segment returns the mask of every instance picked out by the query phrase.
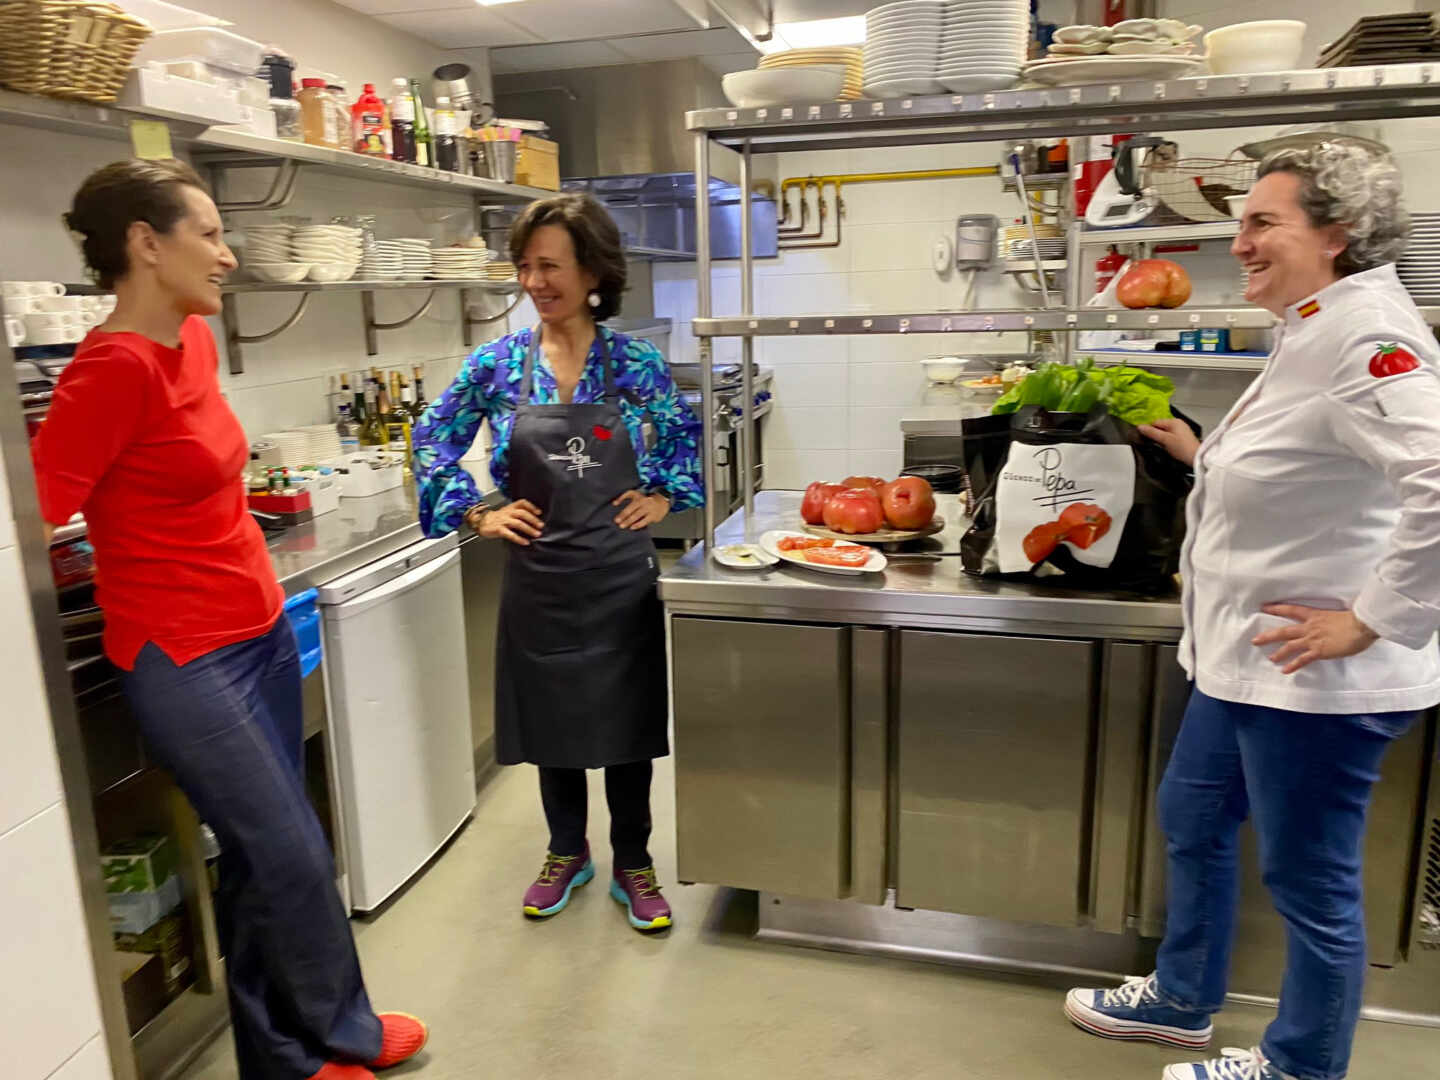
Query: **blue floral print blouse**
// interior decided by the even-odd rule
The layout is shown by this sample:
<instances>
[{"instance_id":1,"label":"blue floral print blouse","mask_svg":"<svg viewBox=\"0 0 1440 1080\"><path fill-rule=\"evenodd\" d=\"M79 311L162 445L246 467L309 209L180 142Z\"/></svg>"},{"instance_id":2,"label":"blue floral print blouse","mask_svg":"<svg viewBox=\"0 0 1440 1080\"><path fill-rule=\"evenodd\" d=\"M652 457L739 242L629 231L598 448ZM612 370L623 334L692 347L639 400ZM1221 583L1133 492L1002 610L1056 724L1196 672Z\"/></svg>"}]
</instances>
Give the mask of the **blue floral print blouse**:
<instances>
[{"instance_id":1,"label":"blue floral print blouse","mask_svg":"<svg viewBox=\"0 0 1440 1080\"><path fill-rule=\"evenodd\" d=\"M426 537L438 537L458 529L466 511L482 500L474 478L458 464L473 442L483 421L489 421L492 433L491 477L508 498L508 450L526 357L531 345L533 330L526 328L479 347L466 360L454 381L427 409L413 431L413 468L419 495L420 522ZM701 424L676 387L661 352L649 341L631 338L602 327L598 330L610 344L621 413L635 449L642 488L669 496L673 512L701 506L704 500L700 452ZM576 405L604 400L603 353L597 336L573 396ZM535 368L531 400L535 404L559 403L557 380L543 353ZM646 451L644 429L647 420L654 427L654 447Z\"/></svg>"}]
</instances>

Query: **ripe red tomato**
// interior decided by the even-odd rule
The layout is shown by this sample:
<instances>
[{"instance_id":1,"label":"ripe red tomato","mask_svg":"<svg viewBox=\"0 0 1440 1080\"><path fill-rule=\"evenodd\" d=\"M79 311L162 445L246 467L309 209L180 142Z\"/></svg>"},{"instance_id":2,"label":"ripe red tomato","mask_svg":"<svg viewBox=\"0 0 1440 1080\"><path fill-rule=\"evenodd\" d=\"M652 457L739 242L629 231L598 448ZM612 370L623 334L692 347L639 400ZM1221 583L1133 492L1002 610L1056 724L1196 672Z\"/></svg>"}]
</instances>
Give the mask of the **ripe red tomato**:
<instances>
[{"instance_id":1,"label":"ripe red tomato","mask_svg":"<svg viewBox=\"0 0 1440 1080\"><path fill-rule=\"evenodd\" d=\"M1027 560L1033 565L1042 562L1052 554L1061 541L1066 538L1066 529L1058 521L1035 526L1025 537L1022 542L1022 549Z\"/></svg>"},{"instance_id":2,"label":"ripe red tomato","mask_svg":"<svg viewBox=\"0 0 1440 1080\"><path fill-rule=\"evenodd\" d=\"M1169 308L1179 307L1190 298L1192 290L1189 274L1178 263L1162 259L1144 259L1135 261L1117 285L1117 297L1126 308L1164 307Z\"/></svg>"},{"instance_id":3,"label":"ripe red tomato","mask_svg":"<svg viewBox=\"0 0 1440 1080\"><path fill-rule=\"evenodd\" d=\"M870 553L869 549L853 545L845 545L831 548L817 548L809 549L804 552L804 557L808 562L823 565L857 568L863 566L869 561Z\"/></svg>"},{"instance_id":4,"label":"ripe red tomato","mask_svg":"<svg viewBox=\"0 0 1440 1080\"><path fill-rule=\"evenodd\" d=\"M837 492L826 502L823 516L825 526L835 531L852 535L874 533L883 526L884 516L878 495L871 488L856 488Z\"/></svg>"},{"instance_id":5,"label":"ripe red tomato","mask_svg":"<svg viewBox=\"0 0 1440 1080\"><path fill-rule=\"evenodd\" d=\"M1064 541L1083 549L1087 549L1109 532L1112 524L1112 517L1098 505L1086 503L1075 503L1070 505L1061 513L1058 524L1065 529Z\"/></svg>"},{"instance_id":6,"label":"ripe red tomato","mask_svg":"<svg viewBox=\"0 0 1440 1080\"><path fill-rule=\"evenodd\" d=\"M801 506L801 517L806 524L817 525L823 524L823 515L824 505L832 495L844 489L843 485L816 481L807 487Z\"/></svg>"},{"instance_id":7,"label":"ripe red tomato","mask_svg":"<svg viewBox=\"0 0 1440 1080\"><path fill-rule=\"evenodd\" d=\"M884 486L880 493L882 507L887 521L894 529L911 530L926 527L934 517L936 505L931 485L923 477L903 476Z\"/></svg>"},{"instance_id":8,"label":"ripe red tomato","mask_svg":"<svg viewBox=\"0 0 1440 1080\"><path fill-rule=\"evenodd\" d=\"M850 476L843 481L841 486L846 489L857 488L861 489L868 488L874 490L877 494L885 487L886 483L882 478L871 476Z\"/></svg>"},{"instance_id":9,"label":"ripe red tomato","mask_svg":"<svg viewBox=\"0 0 1440 1080\"><path fill-rule=\"evenodd\" d=\"M1420 362L1411 352L1395 343L1387 343L1381 345L1369 362L1369 372L1373 377L1382 378L1415 370L1420 366Z\"/></svg>"}]
</instances>

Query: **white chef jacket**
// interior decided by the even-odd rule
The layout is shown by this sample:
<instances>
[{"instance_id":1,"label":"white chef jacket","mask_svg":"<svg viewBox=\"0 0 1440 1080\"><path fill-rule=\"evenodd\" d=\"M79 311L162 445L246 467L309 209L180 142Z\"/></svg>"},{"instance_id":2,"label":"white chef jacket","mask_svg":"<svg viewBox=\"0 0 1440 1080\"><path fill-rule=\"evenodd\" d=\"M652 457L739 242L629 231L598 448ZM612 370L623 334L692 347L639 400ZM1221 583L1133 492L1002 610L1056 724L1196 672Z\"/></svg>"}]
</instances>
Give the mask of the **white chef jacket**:
<instances>
[{"instance_id":1,"label":"white chef jacket","mask_svg":"<svg viewBox=\"0 0 1440 1080\"><path fill-rule=\"evenodd\" d=\"M1181 556L1185 628L1180 661L1202 692L1219 699L1325 715L1424 709L1440 701L1440 461L1440 348L1389 264L1341 279L1287 312L1265 370L1202 444L1187 510L1187 537ZM1356 657L1317 661L1289 676L1267 658L1281 645L1253 646L1256 634L1291 622L1260 611L1272 602L1352 611L1382 638ZM1383 374L1394 366L1414 368L1399 374Z\"/></svg>"}]
</instances>

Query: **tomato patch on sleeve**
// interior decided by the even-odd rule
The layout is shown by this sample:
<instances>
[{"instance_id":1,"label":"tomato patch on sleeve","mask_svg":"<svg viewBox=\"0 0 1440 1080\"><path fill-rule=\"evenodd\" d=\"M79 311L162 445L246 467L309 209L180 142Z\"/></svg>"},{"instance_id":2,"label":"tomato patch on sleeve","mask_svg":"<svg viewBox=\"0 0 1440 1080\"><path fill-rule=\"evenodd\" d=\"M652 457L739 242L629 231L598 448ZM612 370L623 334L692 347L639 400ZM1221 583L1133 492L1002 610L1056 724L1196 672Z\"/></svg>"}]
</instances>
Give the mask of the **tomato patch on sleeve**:
<instances>
[{"instance_id":1,"label":"tomato patch on sleeve","mask_svg":"<svg viewBox=\"0 0 1440 1080\"><path fill-rule=\"evenodd\" d=\"M1369 373L1376 378L1384 378L1413 371L1420 367L1420 360L1408 350L1395 343L1381 343L1369 362Z\"/></svg>"}]
</instances>

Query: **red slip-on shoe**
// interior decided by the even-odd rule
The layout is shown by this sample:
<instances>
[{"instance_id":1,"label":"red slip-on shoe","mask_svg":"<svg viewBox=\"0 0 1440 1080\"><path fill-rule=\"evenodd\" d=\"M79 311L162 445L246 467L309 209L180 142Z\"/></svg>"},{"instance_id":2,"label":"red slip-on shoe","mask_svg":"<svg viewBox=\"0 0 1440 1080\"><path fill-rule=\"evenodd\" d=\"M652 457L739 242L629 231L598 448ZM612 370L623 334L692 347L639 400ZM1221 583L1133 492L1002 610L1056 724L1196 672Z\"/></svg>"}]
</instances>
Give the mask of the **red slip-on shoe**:
<instances>
[{"instance_id":1,"label":"red slip-on shoe","mask_svg":"<svg viewBox=\"0 0 1440 1080\"><path fill-rule=\"evenodd\" d=\"M367 1067L354 1064L345 1064L334 1062L328 1062L316 1073L307 1080L375 1080L374 1073Z\"/></svg>"},{"instance_id":2,"label":"red slip-on shoe","mask_svg":"<svg viewBox=\"0 0 1440 1080\"><path fill-rule=\"evenodd\" d=\"M405 1013L387 1012L377 1014L382 1024L382 1046L380 1054L368 1064L371 1069L385 1069L399 1064L415 1056L428 1043L428 1026L416 1017Z\"/></svg>"}]
</instances>

